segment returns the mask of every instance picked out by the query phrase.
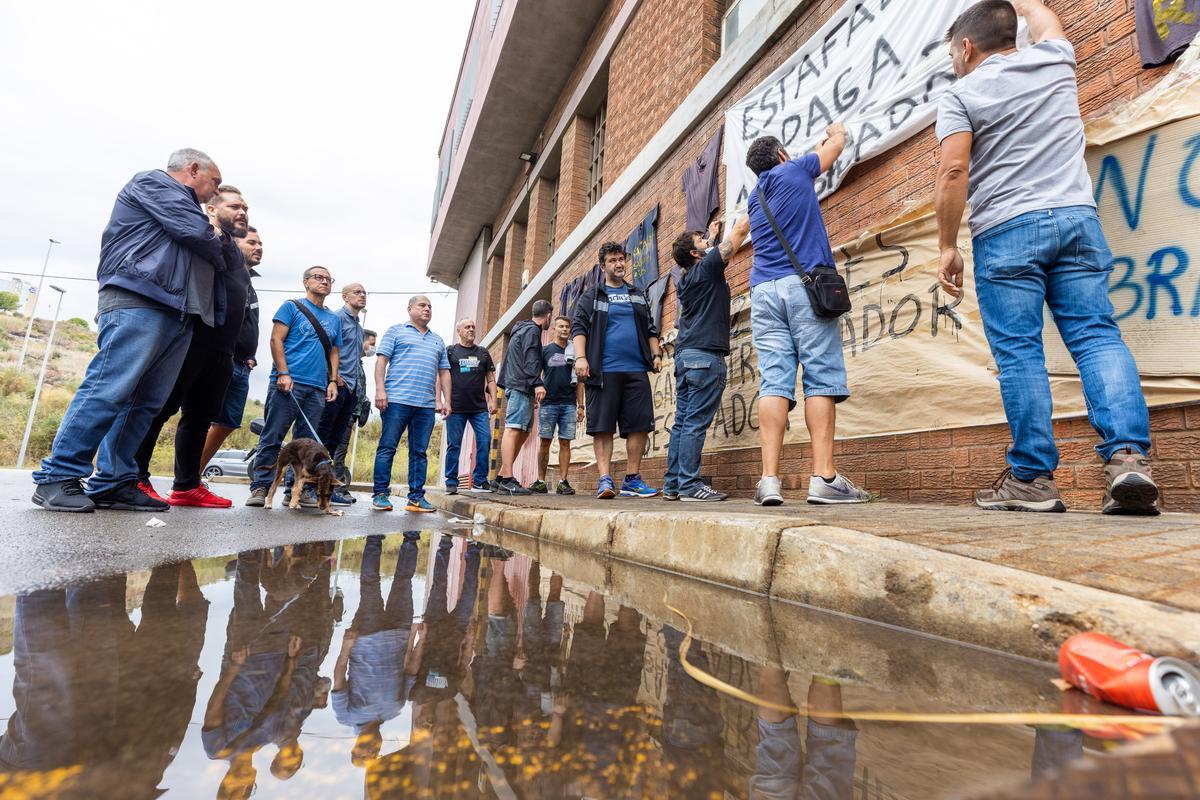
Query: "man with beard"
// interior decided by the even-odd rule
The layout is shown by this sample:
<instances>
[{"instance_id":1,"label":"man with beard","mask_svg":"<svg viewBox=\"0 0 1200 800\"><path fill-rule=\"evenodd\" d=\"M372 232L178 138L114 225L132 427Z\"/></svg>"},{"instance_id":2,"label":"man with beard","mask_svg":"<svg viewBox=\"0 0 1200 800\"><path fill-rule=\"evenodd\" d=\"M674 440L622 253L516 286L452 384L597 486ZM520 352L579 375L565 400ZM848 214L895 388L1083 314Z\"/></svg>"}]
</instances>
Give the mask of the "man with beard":
<instances>
[{"instance_id":1,"label":"man with beard","mask_svg":"<svg viewBox=\"0 0 1200 800\"><path fill-rule=\"evenodd\" d=\"M241 330L251 276L240 262L225 272L216 276L212 292L224 304L225 316L221 323L210 325L201 320L194 327L192 339L172 392L146 433L136 455L140 491L152 498L161 499L150 482L150 463L163 426L177 412L182 410L175 437L174 485L167 501L170 505L228 509L233 502L209 491L201 482L202 454L210 422L218 413L233 371L233 356ZM208 215L223 233L235 239L244 238L248 232L248 207L239 190L232 185L222 185L206 207Z\"/></svg>"},{"instance_id":2,"label":"man with beard","mask_svg":"<svg viewBox=\"0 0 1200 800\"><path fill-rule=\"evenodd\" d=\"M165 169L137 173L119 193L101 241L98 306L99 348L59 427L50 454L32 476L37 485L32 502L50 511L89 512L99 509L162 511L170 507L138 490L136 451L153 419L171 393L191 340L193 320L197 315L212 324L223 321L224 309L213 304L213 274L241 264L240 255L228 235L212 224L199 205L212 199L221 183L220 170L208 155L188 147L172 153ZM126 268L135 259L137 269Z\"/></svg>"},{"instance_id":3,"label":"man with beard","mask_svg":"<svg viewBox=\"0 0 1200 800\"><path fill-rule=\"evenodd\" d=\"M257 365L256 354L259 338L259 301L252 282L247 282L245 311L233 354L233 372L225 393L220 413L214 420L208 431L201 460L202 468L209 463L231 433L241 427L248 395L250 373ZM263 246L261 237L256 227L248 226L246 236L235 240L244 257L247 273L250 278L259 277L255 269L261 262L263 255Z\"/></svg>"}]
</instances>

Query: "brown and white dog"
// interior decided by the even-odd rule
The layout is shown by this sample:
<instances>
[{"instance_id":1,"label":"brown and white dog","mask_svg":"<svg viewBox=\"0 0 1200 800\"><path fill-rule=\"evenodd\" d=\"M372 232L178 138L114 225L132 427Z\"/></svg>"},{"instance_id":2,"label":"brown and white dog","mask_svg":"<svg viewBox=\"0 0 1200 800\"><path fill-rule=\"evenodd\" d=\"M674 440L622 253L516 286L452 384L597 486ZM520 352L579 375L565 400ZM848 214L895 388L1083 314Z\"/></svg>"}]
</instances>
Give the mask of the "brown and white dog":
<instances>
[{"instance_id":1,"label":"brown and white dog","mask_svg":"<svg viewBox=\"0 0 1200 800\"><path fill-rule=\"evenodd\" d=\"M294 470L296 477L289 506L292 510L298 507L305 484L315 484L319 509L329 515L342 516L344 511L331 509L331 496L334 488L343 484L334 475L332 461L326 448L314 439L300 438L293 440L281 448L275 467L275 476L265 499L264 508L271 508L277 488L283 480L288 466Z\"/></svg>"}]
</instances>

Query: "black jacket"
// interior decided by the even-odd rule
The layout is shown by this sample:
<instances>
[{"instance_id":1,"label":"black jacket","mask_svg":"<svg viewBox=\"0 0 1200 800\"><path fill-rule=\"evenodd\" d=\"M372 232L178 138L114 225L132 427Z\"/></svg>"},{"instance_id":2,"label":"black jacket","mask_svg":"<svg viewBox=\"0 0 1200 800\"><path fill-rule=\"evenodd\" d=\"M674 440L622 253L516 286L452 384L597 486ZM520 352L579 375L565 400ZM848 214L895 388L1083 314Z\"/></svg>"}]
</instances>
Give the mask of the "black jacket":
<instances>
[{"instance_id":1,"label":"black jacket","mask_svg":"<svg viewBox=\"0 0 1200 800\"><path fill-rule=\"evenodd\" d=\"M581 334L586 337L586 347L584 355L588 361L590 373L584 384L596 386L603 385L602 367L608 320L608 302L602 279L584 291L577 303L571 331L572 338ZM650 338L658 338L658 331L652 319L650 307L643 292L632 285L625 284L630 295L637 327L637 337L647 372L653 369L653 353L650 346Z\"/></svg>"},{"instance_id":2,"label":"black jacket","mask_svg":"<svg viewBox=\"0 0 1200 800\"><path fill-rule=\"evenodd\" d=\"M259 304L258 297L251 280L247 280L246 297L244 317L237 338L233 355L236 364L244 364L247 360L256 359L256 353L259 340ZM250 269L247 274L250 279L259 275Z\"/></svg>"},{"instance_id":3,"label":"black jacket","mask_svg":"<svg viewBox=\"0 0 1200 800\"><path fill-rule=\"evenodd\" d=\"M541 327L531 320L524 320L514 327L497 380L497 385L503 389L529 393L536 387L542 385L542 362Z\"/></svg>"},{"instance_id":4,"label":"black jacket","mask_svg":"<svg viewBox=\"0 0 1200 800\"><path fill-rule=\"evenodd\" d=\"M184 311L192 256L196 255L211 263L218 274L241 263L239 250L230 238L216 236L193 190L175 180L163 170L151 170L136 174L117 196L109 222L103 233L97 277L101 288L111 285L143 295L178 311ZM224 292L216 292L216 323L224 322Z\"/></svg>"}]
</instances>

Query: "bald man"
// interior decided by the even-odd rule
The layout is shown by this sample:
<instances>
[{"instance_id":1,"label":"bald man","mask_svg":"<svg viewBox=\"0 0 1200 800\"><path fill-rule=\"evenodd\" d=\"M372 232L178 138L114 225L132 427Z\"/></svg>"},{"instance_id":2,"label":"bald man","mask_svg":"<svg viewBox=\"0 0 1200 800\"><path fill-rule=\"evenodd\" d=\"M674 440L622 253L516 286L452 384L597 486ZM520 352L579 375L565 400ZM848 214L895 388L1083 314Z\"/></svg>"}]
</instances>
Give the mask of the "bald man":
<instances>
[{"instance_id":1,"label":"bald man","mask_svg":"<svg viewBox=\"0 0 1200 800\"><path fill-rule=\"evenodd\" d=\"M338 313L341 329L342 345L339 352L347 354L344 360L339 360L338 397L326 405L317 431L322 443L331 454L336 451L352 422L352 417L366 388L359 385L361 355L363 351L363 329L359 318L366 306L367 292L361 283L350 283L342 289L343 306ZM349 506L354 500L345 486L336 489L331 499L333 505Z\"/></svg>"}]
</instances>

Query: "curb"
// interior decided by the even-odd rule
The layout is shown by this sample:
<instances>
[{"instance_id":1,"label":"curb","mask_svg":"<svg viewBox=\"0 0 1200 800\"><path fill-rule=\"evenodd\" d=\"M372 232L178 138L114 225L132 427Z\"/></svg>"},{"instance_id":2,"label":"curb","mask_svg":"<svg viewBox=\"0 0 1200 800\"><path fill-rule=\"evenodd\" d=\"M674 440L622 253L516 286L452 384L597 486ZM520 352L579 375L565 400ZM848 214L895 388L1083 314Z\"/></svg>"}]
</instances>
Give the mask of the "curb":
<instances>
[{"instance_id":1,"label":"curb","mask_svg":"<svg viewBox=\"0 0 1200 800\"><path fill-rule=\"evenodd\" d=\"M429 491L430 501L442 511L475 520L478 514L486 524L557 545L704 580L748 592L801 603L1042 660L1056 661L1059 644L1077 632L1098 631L1156 655L1200 661L1200 613L1194 612L845 528L737 514L698 512L682 515L656 512L535 509Z\"/></svg>"}]
</instances>

